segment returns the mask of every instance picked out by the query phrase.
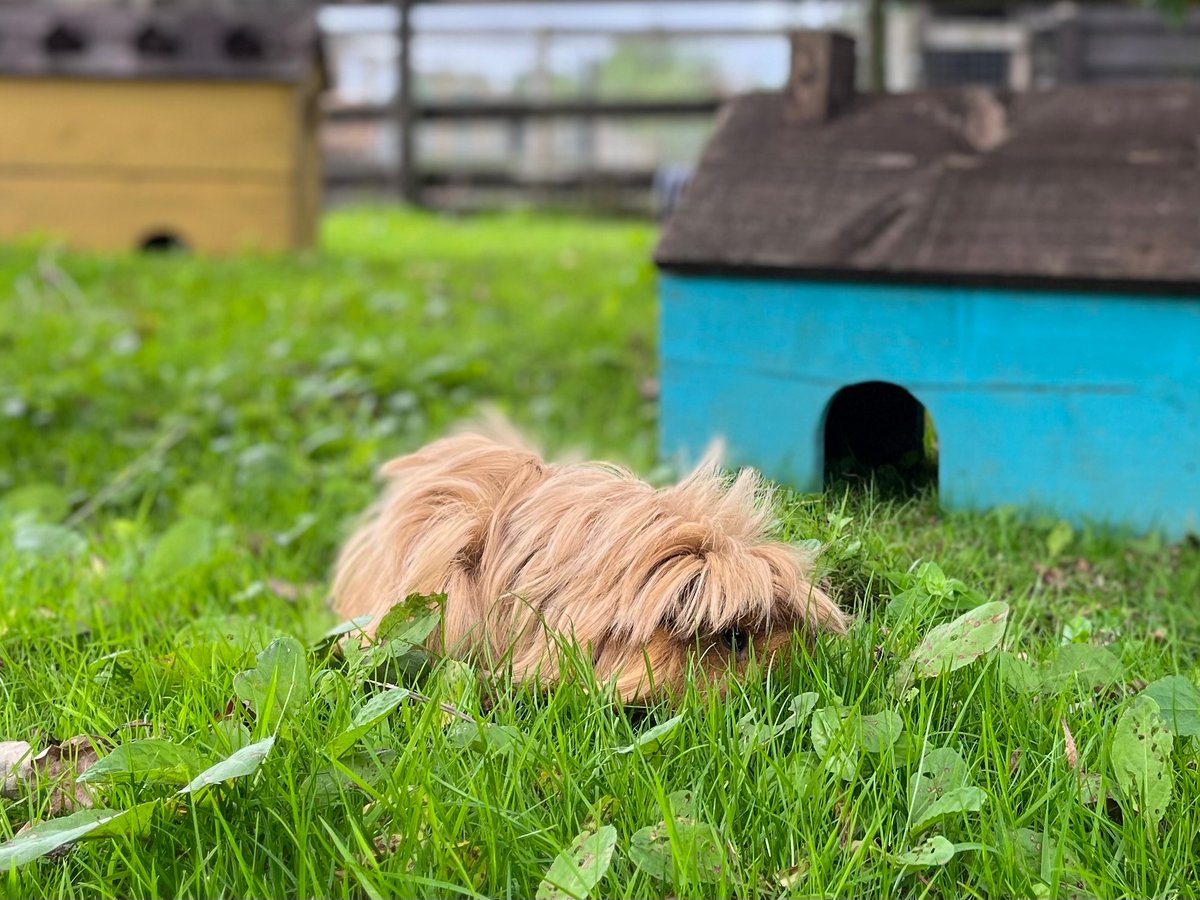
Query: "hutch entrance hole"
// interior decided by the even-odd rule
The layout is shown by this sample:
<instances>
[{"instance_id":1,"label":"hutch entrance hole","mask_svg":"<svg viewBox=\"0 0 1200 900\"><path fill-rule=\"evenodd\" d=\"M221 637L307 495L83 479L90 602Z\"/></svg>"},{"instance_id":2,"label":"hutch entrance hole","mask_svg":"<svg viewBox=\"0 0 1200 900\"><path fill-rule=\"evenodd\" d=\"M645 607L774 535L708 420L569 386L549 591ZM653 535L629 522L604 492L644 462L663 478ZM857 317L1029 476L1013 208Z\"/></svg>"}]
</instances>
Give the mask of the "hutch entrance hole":
<instances>
[{"instance_id":1,"label":"hutch entrance hole","mask_svg":"<svg viewBox=\"0 0 1200 900\"><path fill-rule=\"evenodd\" d=\"M888 382L872 381L848 386L837 391L826 410L824 429L824 481L826 486L838 480L874 478L879 485L912 492L937 482L937 440L932 420L923 404L906 389Z\"/></svg>"}]
</instances>

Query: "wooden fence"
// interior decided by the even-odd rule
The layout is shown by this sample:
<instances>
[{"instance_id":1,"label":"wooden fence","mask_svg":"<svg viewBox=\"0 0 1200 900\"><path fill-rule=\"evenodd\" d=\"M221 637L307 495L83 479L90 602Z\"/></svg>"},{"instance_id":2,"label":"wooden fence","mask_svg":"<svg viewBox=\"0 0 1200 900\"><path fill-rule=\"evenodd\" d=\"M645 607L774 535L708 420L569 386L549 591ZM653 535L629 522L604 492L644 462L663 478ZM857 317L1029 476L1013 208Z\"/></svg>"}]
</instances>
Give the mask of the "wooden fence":
<instances>
[{"instance_id":1,"label":"wooden fence","mask_svg":"<svg viewBox=\"0 0 1200 900\"><path fill-rule=\"evenodd\" d=\"M649 192L658 171L648 168L611 170L589 165L568 173L531 175L501 168L429 167L420 158L417 136L422 124L448 121L493 122L507 124L517 143L529 123L572 119L593 130L600 120L703 120L711 118L725 98L715 95L674 99L606 99L592 98L546 99L520 98L438 101L419 101L414 90L413 42L416 36L412 11L417 4L448 4L456 0L395 0L398 88L393 104L341 106L326 110L327 121L334 123L392 124L398 137L398 153L394 167L362 166L329 171L330 186L390 191L411 204L422 204L431 188L502 189L539 195L623 191ZM431 33L440 38L490 38L528 34L549 41L562 37L601 37L741 39L783 37L782 30L689 28L663 29L590 28L557 26L524 31L510 29L440 28ZM694 0L655 0L659 2L698 2ZM592 0L557 0L561 2L596 2ZM482 0L501 4L506 0Z\"/></svg>"}]
</instances>

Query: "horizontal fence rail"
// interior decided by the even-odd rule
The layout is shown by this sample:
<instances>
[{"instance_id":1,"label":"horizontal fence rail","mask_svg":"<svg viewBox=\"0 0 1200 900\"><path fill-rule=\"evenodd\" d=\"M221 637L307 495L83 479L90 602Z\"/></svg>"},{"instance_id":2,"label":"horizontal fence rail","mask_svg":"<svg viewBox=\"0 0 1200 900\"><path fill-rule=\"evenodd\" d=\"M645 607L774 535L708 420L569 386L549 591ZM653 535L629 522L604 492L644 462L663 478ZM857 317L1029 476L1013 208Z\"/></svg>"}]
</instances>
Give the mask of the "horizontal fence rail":
<instances>
[{"instance_id":1,"label":"horizontal fence rail","mask_svg":"<svg viewBox=\"0 0 1200 900\"><path fill-rule=\"evenodd\" d=\"M435 165L421 160L416 137L422 123L494 123L508 128L510 147L524 147L527 125L558 120L580 120L593 129L596 122L618 120L693 120L713 117L725 98L716 95L660 99L583 97L428 100L415 97L412 45L417 34L412 17L413 6L452 5L460 0L400 0L394 3L398 49L398 93L393 103L381 104L327 105L323 117L332 126L359 124L394 129L399 150L394 165L327 165L327 183L332 187L387 190L416 205L427 201L426 189L497 189L543 195L615 191L650 191L661 173L643 167L613 171L585 164L582 172L535 175L475 164ZM535 39L539 41L566 38L717 39L721 40L783 38L783 29L586 27L556 25L536 28L495 27L442 27L426 32L430 37L460 39ZM483 0L500 6L513 0ZM693 0L655 0L670 3Z\"/></svg>"}]
</instances>

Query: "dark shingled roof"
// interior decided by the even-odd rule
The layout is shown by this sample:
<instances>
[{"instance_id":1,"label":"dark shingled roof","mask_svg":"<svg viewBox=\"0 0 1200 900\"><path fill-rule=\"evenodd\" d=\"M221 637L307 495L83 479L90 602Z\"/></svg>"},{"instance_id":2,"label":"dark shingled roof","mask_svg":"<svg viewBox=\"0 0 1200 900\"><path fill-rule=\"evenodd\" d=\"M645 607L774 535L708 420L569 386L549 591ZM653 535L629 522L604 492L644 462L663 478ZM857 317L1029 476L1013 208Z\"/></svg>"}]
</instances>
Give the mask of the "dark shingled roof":
<instances>
[{"instance_id":1,"label":"dark shingled roof","mask_svg":"<svg viewBox=\"0 0 1200 900\"><path fill-rule=\"evenodd\" d=\"M1172 83L1147 86L1071 86L1019 95L969 89L858 97L850 108L827 123L795 122L783 94L750 94L723 108L713 137L656 250L656 262L668 269L810 272L815 275L980 281L984 279L1155 283L1168 287L1200 283L1200 84Z\"/></svg>"},{"instance_id":2,"label":"dark shingled roof","mask_svg":"<svg viewBox=\"0 0 1200 900\"><path fill-rule=\"evenodd\" d=\"M96 78L201 79L303 82L312 77L315 65L318 78L324 82L324 61L313 10L302 6L279 6L265 2L250 10L224 12L195 1L147 11L125 5L64 3L45 0L0 1L0 76Z\"/></svg>"}]
</instances>

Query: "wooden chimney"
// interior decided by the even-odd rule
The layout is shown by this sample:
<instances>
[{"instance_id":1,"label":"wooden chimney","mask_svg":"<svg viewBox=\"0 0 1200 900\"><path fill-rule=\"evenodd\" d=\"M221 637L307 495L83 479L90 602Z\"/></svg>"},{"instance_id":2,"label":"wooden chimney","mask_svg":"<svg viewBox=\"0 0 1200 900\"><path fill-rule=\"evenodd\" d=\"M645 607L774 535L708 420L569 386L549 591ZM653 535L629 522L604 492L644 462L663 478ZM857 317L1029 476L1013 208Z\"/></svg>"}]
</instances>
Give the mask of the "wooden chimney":
<instances>
[{"instance_id":1,"label":"wooden chimney","mask_svg":"<svg viewBox=\"0 0 1200 900\"><path fill-rule=\"evenodd\" d=\"M856 57L854 39L845 33L830 31L802 30L791 33L791 64L787 90L790 100L789 107L790 117L798 121L822 122L834 117L852 102L855 92Z\"/></svg>"}]
</instances>

